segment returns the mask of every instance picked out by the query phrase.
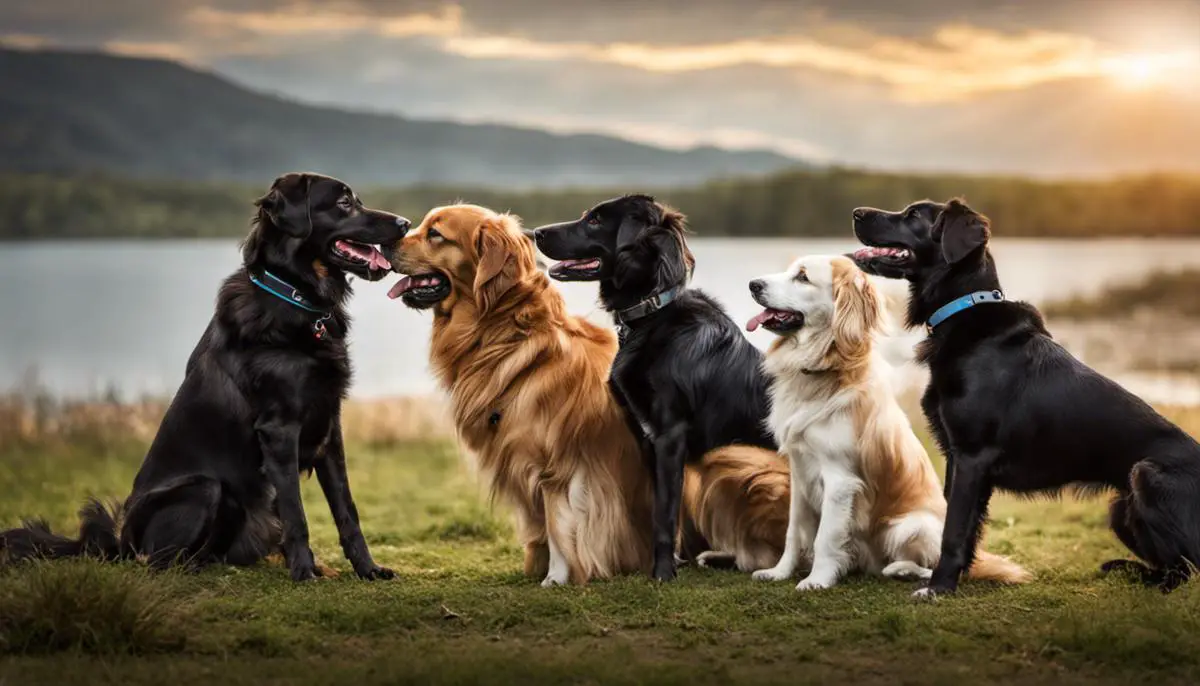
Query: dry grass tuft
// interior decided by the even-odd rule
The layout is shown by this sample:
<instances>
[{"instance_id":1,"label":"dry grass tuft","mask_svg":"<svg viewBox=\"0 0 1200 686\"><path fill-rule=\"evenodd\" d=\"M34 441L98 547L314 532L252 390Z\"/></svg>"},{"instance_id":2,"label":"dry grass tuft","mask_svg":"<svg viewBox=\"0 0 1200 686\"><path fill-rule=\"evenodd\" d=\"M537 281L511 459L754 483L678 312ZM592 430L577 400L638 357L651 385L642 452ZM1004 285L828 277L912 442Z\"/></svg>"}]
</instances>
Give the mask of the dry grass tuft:
<instances>
[{"instance_id":1,"label":"dry grass tuft","mask_svg":"<svg viewBox=\"0 0 1200 686\"><path fill-rule=\"evenodd\" d=\"M56 400L42 394L12 394L0 397L0 451L18 445L80 445L103 446L133 442L147 443L152 440L169 402L165 400L151 399L125 403L114 400ZM343 433L349 439L372 446L387 446L411 441L453 437L453 429L441 399L425 397L398 398L346 402L343 411Z\"/></svg>"},{"instance_id":2,"label":"dry grass tuft","mask_svg":"<svg viewBox=\"0 0 1200 686\"><path fill-rule=\"evenodd\" d=\"M34 562L0 570L0 654L50 653L65 650L74 650L92 654L144 654L179 651L185 648L192 605L183 595L176 574L151 574L147 569L131 565L114 566L86 560L54 563Z\"/></svg>"}]
</instances>

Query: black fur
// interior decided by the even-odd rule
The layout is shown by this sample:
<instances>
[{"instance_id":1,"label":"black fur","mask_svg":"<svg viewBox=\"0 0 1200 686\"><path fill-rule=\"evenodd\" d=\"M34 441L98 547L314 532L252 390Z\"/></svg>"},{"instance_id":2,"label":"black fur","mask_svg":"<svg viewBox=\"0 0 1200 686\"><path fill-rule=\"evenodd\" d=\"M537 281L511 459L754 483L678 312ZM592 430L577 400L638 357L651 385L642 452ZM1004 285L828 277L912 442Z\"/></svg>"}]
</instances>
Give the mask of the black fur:
<instances>
[{"instance_id":1,"label":"black fur","mask_svg":"<svg viewBox=\"0 0 1200 686\"><path fill-rule=\"evenodd\" d=\"M615 389L648 436L655 479L654 538L655 552L654 577L663 581L675 578L675 533L679 514L684 464L717 447L739 443L775 449L775 441L765 426L769 411L768 384L760 367L762 358L716 301L697 289L687 289L669 306L622 326L621 344L611 371ZM551 269L551 275L561 280L600 280L600 301L611 313L628 308L648 297L687 282L694 262L686 246L684 216L643 195L632 195L603 202L585 213L580 220L542 227L533 232L539 249L554 260L600 259L599 267L575 271L560 264Z\"/></svg>"},{"instance_id":2,"label":"black fur","mask_svg":"<svg viewBox=\"0 0 1200 686\"><path fill-rule=\"evenodd\" d=\"M281 547L294 580L313 579L317 574L300 494L299 473L315 471L336 523L343 549L358 575L368 579L393 577L393 572L375 565L365 542L348 485L340 424L340 407L352 376L344 336L350 323L342 306L349 293L348 272L375 281L387 272L335 250L335 241L353 241L361 246L398 241L409 227L406 219L364 207L349 187L336 179L310 174L289 174L278 178L258 204L256 223L243 246L244 265L222 283L214 315L188 361L184 379L164 417L126 502L108 508L93 499L81 510L81 530L77 540L55 535L42 521L27 521L24 528L0 533L0 550L9 561L35 556L54 558L87 555L110 559L144 555L156 569L177 563L196 568L215 562L249 566ZM248 274L268 270L292 284L314 305L333 314L327 336L317 339L313 327L317 314L300 309L254 286Z\"/></svg>"},{"instance_id":3,"label":"black fur","mask_svg":"<svg viewBox=\"0 0 1200 686\"><path fill-rule=\"evenodd\" d=\"M1200 562L1200 444L1138 398L1077 360L1051 338L1037 309L1025 303L1008 301L997 304L981 304L956 314L937 326L918 349L919 359L930 367L931 379L922 400L922 408L947 459L948 510L941 557L928 587L935 594L955 591L961 573L971 565L993 488L1025 493L1056 493L1067 485L1116 491L1111 508L1111 526L1118 537L1144 563L1117 559L1102 566L1103 570L1125 569L1167 592L1189 577L1190 565ZM853 256L867 272L910 280L909 326L922 326L941 305L970 292L1001 289L996 267L987 246L990 231L987 219L956 199L944 204L923 201L897 213L861 207L853 213L856 237L867 246L906 248L909 256L872 256L861 250Z\"/></svg>"}]
</instances>

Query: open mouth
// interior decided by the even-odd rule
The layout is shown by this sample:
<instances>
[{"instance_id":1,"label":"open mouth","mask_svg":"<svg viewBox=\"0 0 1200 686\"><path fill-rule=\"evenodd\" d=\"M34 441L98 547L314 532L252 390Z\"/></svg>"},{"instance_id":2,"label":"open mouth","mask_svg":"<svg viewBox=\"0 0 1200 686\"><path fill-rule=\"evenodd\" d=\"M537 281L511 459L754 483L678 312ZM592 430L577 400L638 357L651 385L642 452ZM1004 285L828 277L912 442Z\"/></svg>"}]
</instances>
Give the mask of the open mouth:
<instances>
[{"instance_id":1,"label":"open mouth","mask_svg":"<svg viewBox=\"0 0 1200 686\"><path fill-rule=\"evenodd\" d=\"M442 274L435 272L402 277L388 292L388 297L392 299L401 298L406 305L417 308L429 307L443 300L450 292L450 284L448 279Z\"/></svg>"},{"instance_id":2,"label":"open mouth","mask_svg":"<svg viewBox=\"0 0 1200 686\"><path fill-rule=\"evenodd\" d=\"M751 332L757 330L760 326L774 333L788 333L802 328L804 321L804 315L798 312L768 308L761 313L750 319L746 325L746 329Z\"/></svg>"},{"instance_id":3,"label":"open mouth","mask_svg":"<svg viewBox=\"0 0 1200 686\"><path fill-rule=\"evenodd\" d=\"M911 251L905 248L895 247L885 247L867 246L853 252L853 259L858 260L876 259L883 258L899 262L904 262L910 260L912 256Z\"/></svg>"},{"instance_id":4,"label":"open mouth","mask_svg":"<svg viewBox=\"0 0 1200 686\"><path fill-rule=\"evenodd\" d=\"M332 246L332 254L351 266L365 267L370 270L390 271L391 265L383 255L378 246L374 245L356 242L344 239L337 239Z\"/></svg>"},{"instance_id":5,"label":"open mouth","mask_svg":"<svg viewBox=\"0 0 1200 686\"><path fill-rule=\"evenodd\" d=\"M557 280L567 281L572 280L587 280L595 278L601 273L603 262L600 258L583 258L581 259L571 259L559 261L549 269L549 275Z\"/></svg>"}]
</instances>

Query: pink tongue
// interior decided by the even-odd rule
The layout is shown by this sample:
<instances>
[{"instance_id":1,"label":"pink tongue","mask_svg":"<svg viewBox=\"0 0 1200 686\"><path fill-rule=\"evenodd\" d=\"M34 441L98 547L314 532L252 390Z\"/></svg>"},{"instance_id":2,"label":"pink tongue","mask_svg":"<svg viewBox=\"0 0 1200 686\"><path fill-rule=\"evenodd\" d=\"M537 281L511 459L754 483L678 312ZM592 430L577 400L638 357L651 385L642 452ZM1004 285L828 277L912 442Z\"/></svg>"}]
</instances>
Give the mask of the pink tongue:
<instances>
[{"instance_id":1,"label":"pink tongue","mask_svg":"<svg viewBox=\"0 0 1200 686\"><path fill-rule=\"evenodd\" d=\"M391 299L396 299L402 295L413 286L413 280L411 276L404 276L389 290L387 295Z\"/></svg>"},{"instance_id":2,"label":"pink tongue","mask_svg":"<svg viewBox=\"0 0 1200 686\"><path fill-rule=\"evenodd\" d=\"M765 321L774 318L774 312L770 310L765 310L751 318L746 325L747 331L753 332Z\"/></svg>"},{"instance_id":3,"label":"pink tongue","mask_svg":"<svg viewBox=\"0 0 1200 686\"><path fill-rule=\"evenodd\" d=\"M390 264L378 249L372 249L371 253L368 257L369 266L372 267L387 271L391 268Z\"/></svg>"}]
</instances>

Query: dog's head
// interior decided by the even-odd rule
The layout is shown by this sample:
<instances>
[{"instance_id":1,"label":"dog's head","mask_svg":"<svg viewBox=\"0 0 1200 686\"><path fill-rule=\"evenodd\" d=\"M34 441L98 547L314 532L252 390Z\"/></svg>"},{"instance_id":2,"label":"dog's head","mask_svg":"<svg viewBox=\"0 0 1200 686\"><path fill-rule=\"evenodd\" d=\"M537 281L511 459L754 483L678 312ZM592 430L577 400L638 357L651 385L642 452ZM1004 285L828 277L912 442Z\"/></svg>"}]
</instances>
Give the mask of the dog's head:
<instances>
[{"instance_id":1,"label":"dog's head","mask_svg":"<svg viewBox=\"0 0 1200 686\"><path fill-rule=\"evenodd\" d=\"M908 318L910 326L919 325L949 299L980 287L993 288L996 281L995 267L989 251L990 221L957 198L944 203L918 201L899 213L861 207L853 212L855 236L866 246L852 253L853 260L866 272L890 278L904 278L912 284Z\"/></svg>"},{"instance_id":2,"label":"dog's head","mask_svg":"<svg viewBox=\"0 0 1200 686\"><path fill-rule=\"evenodd\" d=\"M639 298L647 292L679 285L688 279L694 267L694 259L685 242L686 225L684 215L644 195L628 195L603 202L584 212L580 219L541 227L532 232L538 247L543 254L559 262L551 267L549 275L559 281L599 281L611 284L614 289L638 294Z\"/></svg>"},{"instance_id":3,"label":"dog's head","mask_svg":"<svg viewBox=\"0 0 1200 686\"><path fill-rule=\"evenodd\" d=\"M843 256L809 256L798 259L784 272L760 277L750 282L749 287L753 298L766 309L747 322L747 329L753 331L761 326L783 337L794 336L804 330L814 341L832 341L833 353L845 358L858 359L869 353L871 338L882 322L882 305L877 292L867 276L850 258Z\"/></svg>"},{"instance_id":4,"label":"dog's head","mask_svg":"<svg viewBox=\"0 0 1200 686\"><path fill-rule=\"evenodd\" d=\"M254 229L243 246L243 256L247 265L261 263L277 266L290 266L293 272L307 264L321 278L332 276L343 277L348 272L372 281L382 278L389 270L389 264L376 246L394 243L404 236L410 225L407 219L387 212L366 208L352 189L339 179L310 173L289 173L277 178L267 193L255 202L258 209Z\"/></svg>"},{"instance_id":5,"label":"dog's head","mask_svg":"<svg viewBox=\"0 0 1200 686\"><path fill-rule=\"evenodd\" d=\"M394 270L405 275L389 292L389 297L402 299L410 308L425 309L439 306L439 312L448 313L459 300L473 303L481 315L494 309L505 294L515 287L539 276L533 246L522 230L517 217L474 205L454 205L432 209L425 217L420 225L399 242L385 248Z\"/></svg>"},{"instance_id":6,"label":"dog's head","mask_svg":"<svg viewBox=\"0 0 1200 686\"><path fill-rule=\"evenodd\" d=\"M917 202L898 212L892 212L871 208L859 208L853 211L854 234L865 247L852 254L859 267L870 273L890 278L902 278L917 282L928 276L930 272L952 265L975 263L982 259L990 236L988 219L957 199L953 199L944 204L926 200Z\"/></svg>"}]
</instances>

